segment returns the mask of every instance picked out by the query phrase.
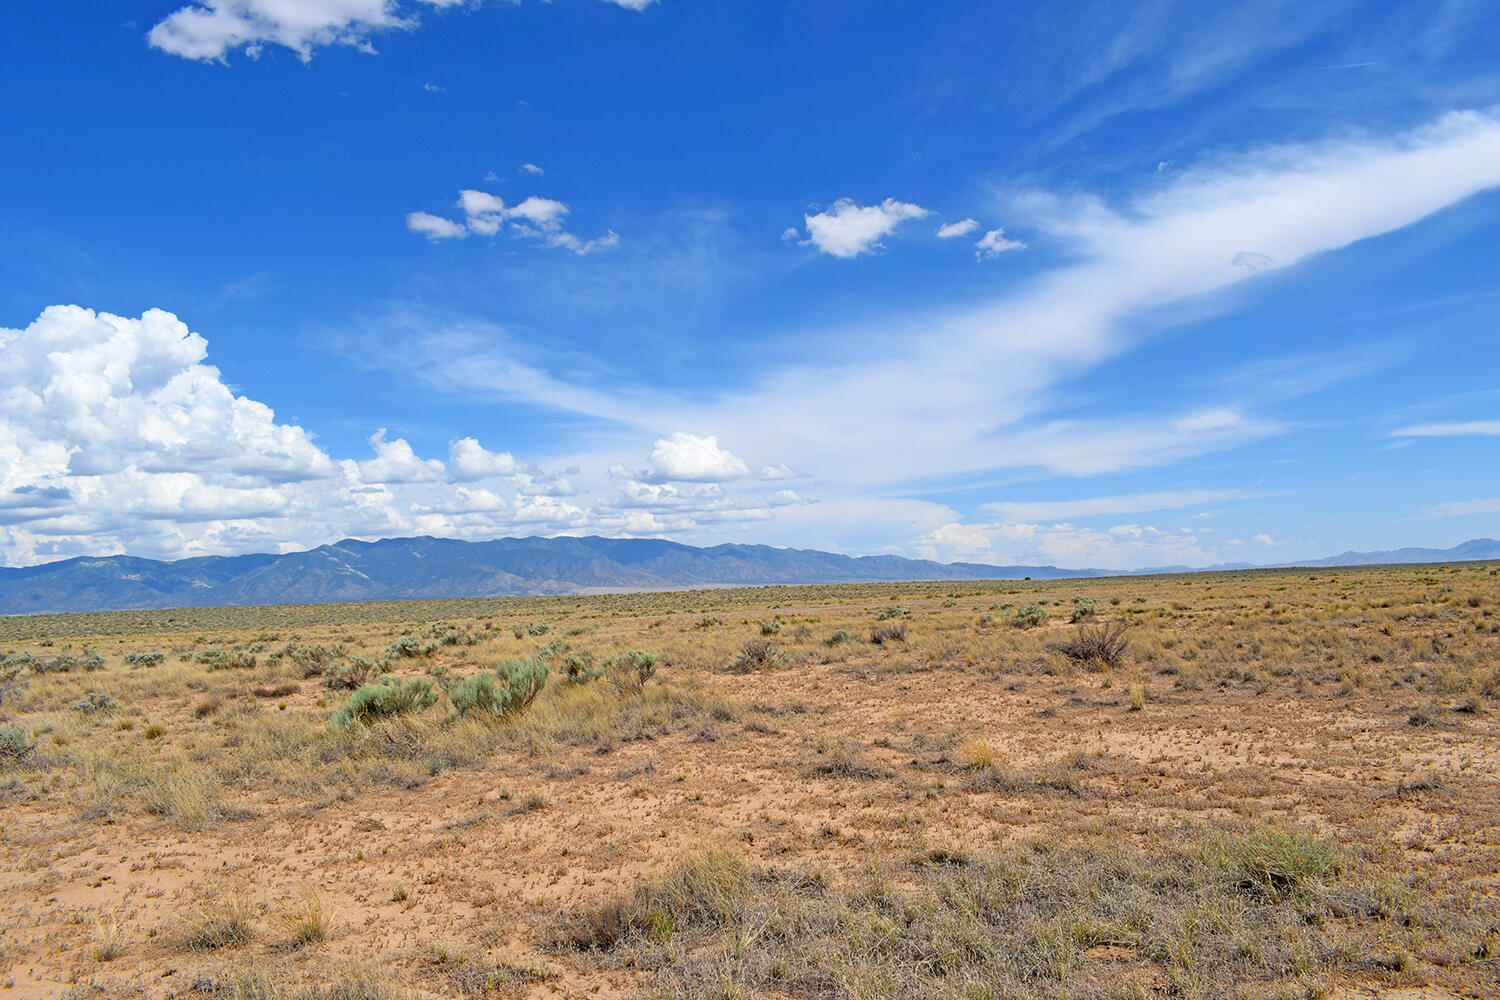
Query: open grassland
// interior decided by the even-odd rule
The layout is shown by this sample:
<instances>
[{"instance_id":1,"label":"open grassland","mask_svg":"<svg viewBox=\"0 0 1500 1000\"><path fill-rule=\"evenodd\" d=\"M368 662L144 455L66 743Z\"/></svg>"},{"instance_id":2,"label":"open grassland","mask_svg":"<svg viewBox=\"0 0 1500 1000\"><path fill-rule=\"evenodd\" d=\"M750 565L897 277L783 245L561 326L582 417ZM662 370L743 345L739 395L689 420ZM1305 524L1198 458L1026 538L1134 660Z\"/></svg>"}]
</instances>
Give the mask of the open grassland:
<instances>
[{"instance_id":1,"label":"open grassland","mask_svg":"<svg viewBox=\"0 0 1500 1000\"><path fill-rule=\"evenodd\" d=\"M230 998L563 997L784 998L1259 997L1500 995L1500 576L1491 564L1053 581L765 588L660 594L140 612L0 619L0 995Z\"/></svg>"}]
</instances>

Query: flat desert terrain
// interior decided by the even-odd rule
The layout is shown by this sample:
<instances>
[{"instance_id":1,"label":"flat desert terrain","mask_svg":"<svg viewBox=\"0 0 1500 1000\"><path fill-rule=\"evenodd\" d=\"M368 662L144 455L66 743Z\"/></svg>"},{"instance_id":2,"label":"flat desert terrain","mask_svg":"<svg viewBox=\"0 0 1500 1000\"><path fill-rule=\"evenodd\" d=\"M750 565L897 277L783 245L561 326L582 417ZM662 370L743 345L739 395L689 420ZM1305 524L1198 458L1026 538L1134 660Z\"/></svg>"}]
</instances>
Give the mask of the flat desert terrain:
<instances>
[{"instance_id":1,"label":"flat desert terrain","mask_svg":"<svg viewBox=\"0 0 1500 1000\"><path fill-rule=\"evenodd\" d=\"M0 619L0 996L244 998L554 997L795 998L1495 997L1500 995L1500 583L1494 565L1468 564L1052 581L822 586L631 595L134 612Z\"/></svg>"}]
</instances>

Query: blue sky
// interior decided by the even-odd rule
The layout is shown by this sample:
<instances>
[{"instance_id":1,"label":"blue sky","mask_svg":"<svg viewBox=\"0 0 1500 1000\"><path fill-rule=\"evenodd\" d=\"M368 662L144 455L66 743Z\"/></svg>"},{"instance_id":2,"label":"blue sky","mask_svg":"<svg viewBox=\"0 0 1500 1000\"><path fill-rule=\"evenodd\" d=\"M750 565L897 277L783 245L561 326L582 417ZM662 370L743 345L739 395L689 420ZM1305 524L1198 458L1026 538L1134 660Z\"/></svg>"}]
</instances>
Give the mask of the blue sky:
<instances>
[{"instance_id":1,"label":"blue sky","mask_svg":"<svg viewBox=\"0 0 1500 1000\"><path fill-rule=\"evenodd\" d=\"M107 4L63 0L19 5L0 41L5 209L0 215L0 563L119 552L158 557L302 548L347 537L595 533L773 544L975 561L1117 568L1267 561L1500 534L1500 9L1486 2L980 3L829 0L216 0Z\"/></svg>"}]
</instances>

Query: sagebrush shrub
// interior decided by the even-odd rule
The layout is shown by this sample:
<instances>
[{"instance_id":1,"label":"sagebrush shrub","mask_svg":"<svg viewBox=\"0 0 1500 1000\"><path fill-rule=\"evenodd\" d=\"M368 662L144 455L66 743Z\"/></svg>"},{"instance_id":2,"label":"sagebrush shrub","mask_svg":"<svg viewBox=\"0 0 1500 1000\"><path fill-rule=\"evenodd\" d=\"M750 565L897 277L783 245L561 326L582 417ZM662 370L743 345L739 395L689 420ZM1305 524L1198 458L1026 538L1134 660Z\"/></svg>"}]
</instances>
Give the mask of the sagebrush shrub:
<instances>
[{"instance_id":1,"label":"sagebrush shrub","mask_svg":"<svg viewBox=\"0 0 1500 1000\"><path fill-rule=\"evenodd\" d=\"M530 704L540 693L546 682L550 669L547 663L536 658L502 660L498 663L494 674L479 673L460 679L449 687L449 696L456 718L475 716L499 718L518 713Z\"/></svg>"},{"instance_id":2,"label":"sagebrush shrub","mask_svg":"<svg viewBox=\"0 0 1500 1000\"><path fill-rule=\"evenodd\" d=\"M518 711L526 707L540 694L549 676L549 664L537 658L507 658L499 661L495 668L496 675L506 686L508 711Z\"/></svg>"},{"instance_id":3,"label":"sagebrush shrub","mask_svg":"<svg viewBox=\"0 0 1500 1000\"><path fill-rule=\"evenodd\" d=\"M1048 619L1047 613L1036 603L1031 603L1017 609L1011 619L1012 624L1018 627L1027 628L1043 625Z\"/></svg>"},{"instance_id":4,"label":"sagebrush shrub","mask_svg":"<svg viewBox=\"0 0 1500 1000\"><path fill-rule=\"evenodd\" d=\"M71 710L83 714L94 714L100 712L111 711L119 707L118 701L106 692L94 690L87 693L84 697L73 702L69 706Z\"/></svg>"},{"instance_id":5,"label":"sagebrush shrub","mask_svg":"<svg viewBox=\"0 0 1500 1000\"><path fill-rule=\"evenodd\" d=\"M1095 615L1096 611L1095 602L1090 599L1079 600L1070 616L1070 622L1076 624L1092 619Z\"/></svg>"},{"instance_id":6,"label":"sagebrush shrub","mask_svg":"<svg viewBox=\"0 0 1500 1000\"><path fill-rule=\"evenodd\" d=\"M101 669L104 665L104 660L93 646L85 646L82 656L66 653L60 653L50 657L36 658L28 654L22 654L26 666L36 673L69 673L75 670L91 672Z\"/></svg>"},{"instance_id":7,"label":"sagebrush shrub","mask_svg":"<svg viewBox=\"0 0 1500 1000\"><path fill-rule=\"evenodd\" d=\"M258 662L255 654L243 651L225 651L214 647L200 651L194 658L195 662L202 664L208 672L233 669L254 669Z\"/></svg>"},{"instance_id":8,"label":"sagebrush shrub","mask_svg":"<svg viewBox=\"0 0 1500 1000\"><path fill-rule=\"evenodd\" d=\"M474 716L499 716L505 712L505 697L493 677L485 672L456 679L447 689L454 716L459 719Z\"/></svg>"},{"instance_id":9,"label":"sagebrush shrub","mask_svg":"<svg viewBox=\"0 0 1500 1000\"><path fill-rule=\"evenodd\" d=\"M603 670L596 664L592 653L586 650L572 651L562 657L562 668L568 683L581 684L599 679L603 674Z\"/></svg>"},{"instance_id":10,"label":"sagebrush shrub","mask_svg":"<svg viewBox=\"0 0 1500 1000\"><path fill-rule=\"evenodd\" d=\"M347 660L333 662L324 669L323 678L325 685L331 689L342 689L355 690L364 685L374 681L391 670L390 660L353 656Z\"/></svg>"},{"instance_id":11,"label":"sagebrush shrub","mask_svg":"<svg viewBox=\"0 0 1500 1000\"><path fill-rule=\"evenodd\" d=\"M873 645L880 646L890 642L900 641L904 642L907 638L907 626L903 623L891 625L879 626L872 629L870 635L870 641Z\"/></svg>"},{"instance_id":12,"label":"sagebrush shrub","mask_svg":"<svg viewBox=\"0 0 1500 1000\"><path fill-rule=\"evenodd\" d=\"M615 681L638 688L642 686L657 673L658 661L655 652L633 649L605 663Z\"/></svg>"},{"instance_id":13,"label":"sagebrush shrub","mask_svg":"<svg viewBox=\"0 0 1500 1000\"><path fill-rule=\"evenodd\" d=\"M302 668L303 676L309 678L326 673L332 665L348 656L348 648L343 642L329 646L319 645L308 647L300 647L291 643L281 652Z\"/></svg>"},{"instance_id":14,"label":"sagebrush shrub","mask_svg":"<svg viewBox=\"0 0 1500 1000\"><path fill-rule=\"evenodd\" d=\"M166 653L159 651L148 651L144 652L131 652L124 655L123 662L128 666L149 668L161 665L166 660Z\"/></svg>"},{"instance_id":15,"label":"sagebrush shrub","mask_svg":"<svg viewBox=\"0 0 1500 1000\"><path fill-rule=\"evenodd\" d=\"M730 666L735 672L746 673L764 669L778 669L786 664L785 655L777 644L764 638L758 637L745 641L740 654Z\"/></svg>"},{"instance_id":16,"label":"sagebrush shrub","mask_svg":"<svg viewBox=\"0 0 1500 1000\"><path fill-rule=\"evenodd\" d=\"M356 690L330 718L332 728L347 728L357 723L365 723L378 718L399 715L429 707L437 701L437 694L432 679L423 677L404 680L388 676L380 682L367 684Z\"/></svg>"},{"instance_id":17,"label":"sagebrush shrub","mask_svg":"<svg viewBox=\"0 0 1500 1000\"><path fill-rule=\"evenodd\" d=\"M393 658L423 658L431 655L437 650L437 644L433 642L423 642L420 638L413 636L408 636L393 642L389 648L389 655Z\"/></svg>"},{"instance_id":18,"label":"sagebrush shrub","mask_svg":"<svg viewBox=\"0 0 1500 1000\"><path fill-rule=\"evenodd\" d=\"M35 753L35 749L22 730L14 726L0 726L0 763L15 763L28 759Z\"/></svg>"}]
</instances>

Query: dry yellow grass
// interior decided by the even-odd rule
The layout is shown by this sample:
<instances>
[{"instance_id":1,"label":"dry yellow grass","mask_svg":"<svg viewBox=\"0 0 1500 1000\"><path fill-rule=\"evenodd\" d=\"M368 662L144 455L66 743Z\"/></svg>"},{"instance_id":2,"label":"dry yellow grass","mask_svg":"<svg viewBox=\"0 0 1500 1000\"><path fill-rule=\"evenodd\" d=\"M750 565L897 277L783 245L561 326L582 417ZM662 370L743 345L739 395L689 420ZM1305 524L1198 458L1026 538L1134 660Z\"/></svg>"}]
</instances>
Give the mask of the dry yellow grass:
<instances>
[{"instance_id":1,"label":"dry yellow grass","mask_svg":"<svg viewBox=\"0 0 1500 1000\"><path fill-rule=\"evenodd\" d=\"M964 767L974 770L984 770L993 769L998 761L998 753L988 740L982 736L970 736L961 743L958 750L959 759Z\"/></svg>"},{"instance_id":2,"label":"dry yellow grass","mask_svg":"<svg viewBox=\"0 0 1500 1000\"><path fill-rule=\"evenodd\" d=\"M20 995L293 996L313 982L360 997L713 995L949 995L954 981L909 970L951 967L993 996L1262 995L1433 984L1473 995L1495 994L1500 852L1491 835L1500 769L1500 580L1490 565L1462 565L1091 580L753 589L669 594L0 618L0 654L17 668L0 717L1 988ZM446 700L448 684L544 647L554 659L548 686L524 713L459 717ZM432 704L340 730L328 718L352 694L346 678L390 655L390 677L431 684ZM1097 623L1129 621L1128 650L1113 667L1060 654L1086 601ZM596 667L635 648L659 657L656 677L566 683L565 657L585 654ZM1013 956L1009 964L931 963L967 934ZM976 925L965 910L1023 878L1038 889ZM36 670L36 662L97 649L101 669ZM820 933L818 951L786 951L782 928ZM773 643L769 667L736 668L747 646ZM1145 878L1169 861L1182 893ZM924 915L895 927L880 923L895 912ZM577 950L568 933L610 950Z\"/></svg>"}]
</instances>

